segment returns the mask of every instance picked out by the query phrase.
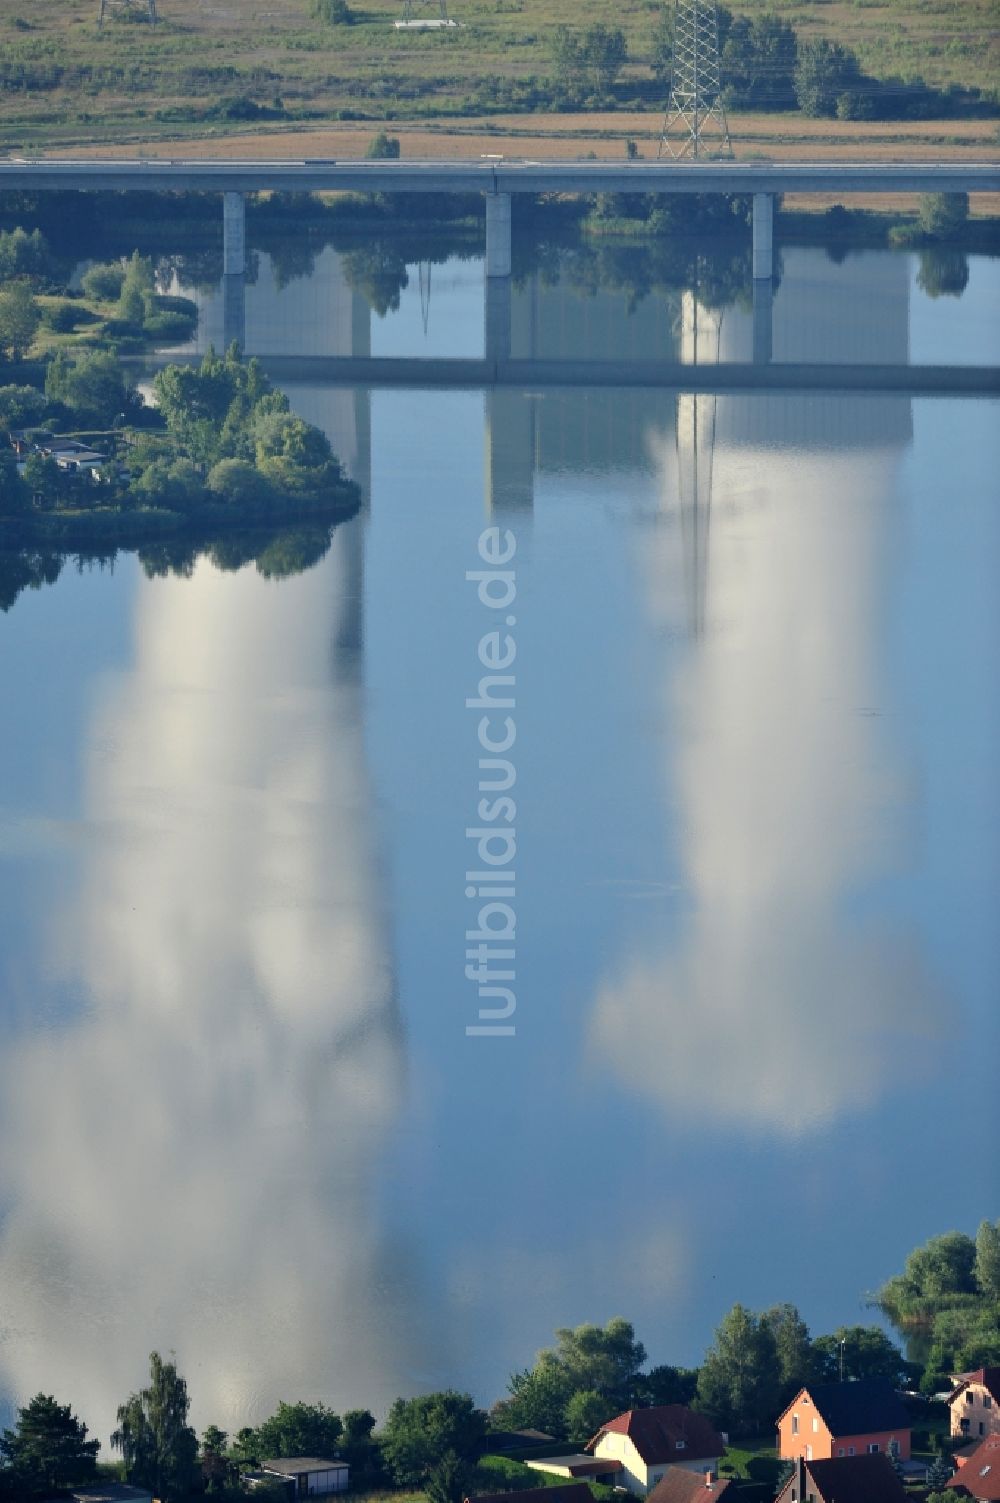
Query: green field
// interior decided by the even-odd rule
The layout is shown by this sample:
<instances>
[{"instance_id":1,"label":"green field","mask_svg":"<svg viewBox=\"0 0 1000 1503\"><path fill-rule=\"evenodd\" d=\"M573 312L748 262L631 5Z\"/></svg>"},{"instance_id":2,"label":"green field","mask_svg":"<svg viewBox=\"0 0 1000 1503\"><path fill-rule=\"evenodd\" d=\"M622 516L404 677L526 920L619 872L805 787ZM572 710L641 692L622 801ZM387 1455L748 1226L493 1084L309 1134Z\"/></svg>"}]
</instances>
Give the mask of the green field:
<instances>
[{"instance_id":1,"label":"green field","mask_svg":"<svg viewBox=\"0 0 1000 1503\"><path fill-rule=\"evenodd\" d=\"M616 90L620 107L658 109L663 99L650 65L661 6L658 0L592 0L584 12L567 0L449 0L450 15L461 24L453 32L398 34L390 23L402 14L402 0L350 0L354 24L329 26L312 19L308 0L158 0L159 23L115 18L97 29L98 0L0 0L0 149L15 150L46 144L156 139L247 128L224 109L242 96L265 108L274 120L323 121L357 113L365 119L410 119L481 114L510 107L510 85L551 74L551 39L559 24L580 28L601 22L624 29L630 54ZM923 77L931 86L997 87L1000 0L729 0L736 14L775 10L796 27L802 37L824 37L849 44L871 76ZM414 0L416 14L437 15L439 0Z\"/></svg>"}]
</instances>

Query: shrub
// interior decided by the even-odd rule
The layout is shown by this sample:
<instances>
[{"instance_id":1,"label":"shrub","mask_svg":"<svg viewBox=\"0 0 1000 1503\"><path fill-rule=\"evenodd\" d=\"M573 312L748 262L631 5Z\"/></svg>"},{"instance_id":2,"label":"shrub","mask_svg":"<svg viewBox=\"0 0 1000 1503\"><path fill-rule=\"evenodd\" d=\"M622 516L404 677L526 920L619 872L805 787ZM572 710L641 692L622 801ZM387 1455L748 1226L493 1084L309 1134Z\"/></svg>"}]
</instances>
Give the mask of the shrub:
<instances>
[{"instance_id":1,"label":"shrub","mask_svg":"<svg viewBox=\"0 0 1000 1503\"><path fill-rule=\"evenodd\" d=\"M313 0L312 13L315 17L329 25L351 25L354 20L354 15L346 0Z\"/></svg>"},{"instance_id":2,"label":"shrub","mask_svg":"<svg viewBox=\"0 0 1000 1503\"><path fill-rule=\"evenodd\" d=\"M179 340L188 337L191 333L194 320L190 314L165 310L161 311L157 310L145 319L143 326L144 333L151 338L162 340Z\"/></svg>"},{"instance_id":3,"label":"shrub","mask_svg":"<svg viewBox=\"0 0 1000 1503\"><path fill-rule=\"evenodd\" d=\"M398 159L400 155L400 143L399 138L393 137L382 131L377 134L369 144L366 153L366 157L373 160L386 159Z\"/></svg>"},{"instance_id":4,"label":"shrub","mask_svg":"<svg viewBox=\"0 0 1000 1503\"><path fill-rule=\"evenodd\" d=\"M271 485L252 463L238 459L221 459L211 470L208 476L208 488L220 502L230 505L247 504L251 505L264 503L272 497Z\"/></svg>"},{"instance_id":5,"label":"shrub","mask_svg":"<svg viewBox=\"0 0 1000 1503\"><path fill-rule=\"evenodd\" d=\"M94 264L84 273L81 284L86 295L95 301L115 301L120 296L125 276L125 267L117 262Z\"/></svg>"}]
</instances>

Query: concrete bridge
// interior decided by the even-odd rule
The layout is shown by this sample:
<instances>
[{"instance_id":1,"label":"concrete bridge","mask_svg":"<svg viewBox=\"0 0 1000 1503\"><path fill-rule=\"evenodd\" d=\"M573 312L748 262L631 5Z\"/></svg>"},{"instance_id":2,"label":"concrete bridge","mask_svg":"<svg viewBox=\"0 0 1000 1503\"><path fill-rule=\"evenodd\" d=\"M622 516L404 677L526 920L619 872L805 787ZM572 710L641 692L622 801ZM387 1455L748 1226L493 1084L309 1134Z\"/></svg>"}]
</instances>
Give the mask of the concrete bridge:
<instances>
[{"instance_id":1,"label":"concrete bridge","mask_svg":"<svg viewBox=\"0 0 1000 1503\"><path fill-rule=\"evenodd\" d=\"M473 161L339 161L324 159L293 161L227 161L56 159L0 161L0 189L39 191L91 190L214 191L223 194L225 272L240 275L245 269L245 194L256 191L483 194L486 206L486 278L508 278L511 271L511 202L516 193L562 193L749 194L753 195L753 273L755 282L770 281L773 274L773 207L776 194L815 193L865 194L1000 191L1000 164L662 162L554 161L480 159Z\"/></svg>"}]
</instances>

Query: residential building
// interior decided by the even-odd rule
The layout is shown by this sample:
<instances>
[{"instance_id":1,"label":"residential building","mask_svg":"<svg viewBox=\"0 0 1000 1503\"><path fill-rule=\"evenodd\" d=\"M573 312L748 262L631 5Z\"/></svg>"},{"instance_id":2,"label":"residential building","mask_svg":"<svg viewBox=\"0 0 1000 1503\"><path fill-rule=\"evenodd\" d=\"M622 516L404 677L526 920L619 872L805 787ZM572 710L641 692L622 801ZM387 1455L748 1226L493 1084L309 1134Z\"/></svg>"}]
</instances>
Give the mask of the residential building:
<instances>
[{"instance_id":1,"label":"residential building","mask_svg":"<svg viewBox=\"0 0 1000 1503\"><path fill-rule=\"evenodd\" d=\"M639 1496L646 1496L661 1480L672 1466L704 1475L707 1470L715 1471L725 1448L726 1437L715 1429L707 1418L682 1405L669 1405L626 1411L605 1424L586 1447L599 1460L617 1462L617 1472L604 1480L625 1488Z\"/></svg>"},{"instance_id":2,"label":"residential building","mask_svg":"<svg viewBox=\"0 0 1000 1503\"><path fill-rule=\"evenodd\" d=\"M970 1454L959 1453L955 1456L959 1466L949 1485L957 1492L965 1495L979 1503L1000 1503L1000 1436L991 1436L979 1444Z\"/></svg>"},{"instance_id":3,"label":"residential building","mask_svg":"<svg viewBox=\"0 0 1000 1503\"><path fill-rule=\"evenodd\" d=\"M649 1495L649 1503L713 1503L729 1493L730 1479L720 1479L715 1469L707 1469L702 1473L672 1465Z\"/></svg>"},{"instance_id":4,"label":"residential building","mask_svg":"<svg viewBox=\"0 0 1000 1503\"><path fill-rule=\"evenodd\" d=\"M956 1385L948 1400L951 1416L950 1431L952 1436L968 1436L971 1440L1000 1434L1000 1366L992 1366L956 1376Z\"/></svg>"},{"instance_id":5,"label":"residential building","mask_svg":"<svg viewBox=\"0 0 1000 1503\"><path fill-rule=\"evenodd\" d=\"M774 1503L907 1503L907 1493L885 1453L866 1453L848 1457L809 1461L800 1456L796 1459L793 1473Z\"/></svg>"},{"instance_id":6,"label":"residential building","mask_svg":"<svg viewBox=\"0 0 1000 1503\"><path fill-rule=\"evenodd\" d=\"M809 1385L801 1389L778 1419L778 1452L782 1459L833 1459L887 1452L894 1443L900 1460L910 1459L911 1421L907 1410L889 1382L883 1379L868 1379L850 1382Z\"/></svg>"},{"instance_id":7,"label":"residential building","mask_svg":"<svg viewBox=\"0 0 1000 1503\"><path fill-rule=\"evenodd\" d=\"M262 1463L261 1471L264 1475L294 1482L296 1498L324 1496L347 1490L349 1478L348 1463L335 1459L300 1457L267 1460Z\"/></svg>"}]
</instances>

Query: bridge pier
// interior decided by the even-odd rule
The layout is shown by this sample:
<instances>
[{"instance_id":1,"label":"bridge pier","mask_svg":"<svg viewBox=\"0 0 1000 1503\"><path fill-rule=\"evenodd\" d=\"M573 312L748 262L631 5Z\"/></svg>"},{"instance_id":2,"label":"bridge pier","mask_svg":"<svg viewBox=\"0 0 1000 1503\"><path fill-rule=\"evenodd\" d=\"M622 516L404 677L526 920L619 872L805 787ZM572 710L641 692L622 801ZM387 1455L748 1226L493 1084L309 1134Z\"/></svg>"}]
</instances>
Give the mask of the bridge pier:
<instances>
[{"instance_id":1,"label":"bridge pier","mask_svg":"<svg viewBox=\"0 0 1000 1503\"><path fill-rule=\"evenodd\" d=\"M760 279L771 279L773 275L773 195L769 193L755 193L753 197L753 277L755 282Z\"/></svg>"},{"instance_id":2,"label":"bridge pier","mask_svg":"<svg viewBox=\"0 0 1000 1503\"><path fill-rule=\"evenodd\" d=\"M484 329L484 358L491 363L507 361L511 358L512 292L510 277L488 276L485 283Z\"/></svg>"},{"instance_id":3,"label":"bridge pier","mask_svg":"<svg viewBox=\"0 0 1000 1503\"><path fill-rule=\"evenodd\" d=\"M226 350L235 342L243 352L246 344L245 309L245 277L242 273L225 273L222 280L223 304L223 345Z\"/></svg>"},{"instance_id":4,"label":"bridge pier","mask_svg":"<svg viewBox=\"0 0 1000 1503\"><path fill-rule=\"evenodd\" d=\"M771 278L756 278L753 283L753 310L752 355L753 363L759 365L771 363L773 348L773 287Z\"/></svg>"},{"instance_id":5,"label":"bridge pier","mask_svg":"<svg viewBox=\"0 0 1000 1503\"><path fill-rule=\"evenodd\" d=\"M510 277L512 264L511 251L511 197L509 193L494 192L486 193L486 278Z\"/></svg>"},{"instance_id":6,"label":"bridge pier","mask_svg":"<svg viewBox=\"0 0 1000 1503\"><path fill-rule=\"evenodd\" d=\"M224 252L223 265L224 273L242 275L245 271L245 199L243 193L227 190L223 195L223 210Z\"/></svg>"}]
</instances>

